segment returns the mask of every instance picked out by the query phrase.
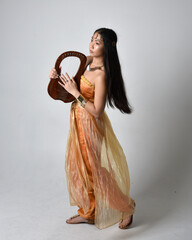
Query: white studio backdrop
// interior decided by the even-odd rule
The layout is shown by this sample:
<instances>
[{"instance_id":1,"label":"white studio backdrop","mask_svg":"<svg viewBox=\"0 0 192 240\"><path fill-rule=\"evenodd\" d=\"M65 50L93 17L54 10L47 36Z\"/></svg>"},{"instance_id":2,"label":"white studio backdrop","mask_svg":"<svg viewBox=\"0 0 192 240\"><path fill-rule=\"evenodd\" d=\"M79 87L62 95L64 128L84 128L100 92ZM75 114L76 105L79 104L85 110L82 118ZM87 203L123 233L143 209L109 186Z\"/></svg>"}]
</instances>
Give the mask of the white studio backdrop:
<instances>
[{"instance_id":1,"label":"white studio backdrop","mask_svg":"<svg viewBox=\"0 0 192 240\"><path fill-rule=\"evenodd\" d=\"M1 120L0 129L1 133L0 144L0 239L47 239L61 239L68 236L72 239L84 239L92 237L93 230L99 235L105 233L105 237L119 237L122 232L112 236L112 228L117 230L117 226L100 231L87 225L87 232L85 236L73 231L73 226L65 225L65 219L77 212L75 207L70 208L64 167L65 161L65 151L69 128L70 105L62 102L53 100L47 93L47 88L49 81L48 75L58 56L62 53L69 50L79 51L89 56L89 43L92 35L97 28L104 27L111 28L117 33L118 39L117 46L128 98L135 111L130 115L123 115L119 110L106 108L107 113L111 121L114 131L122 146L126 155L131 179L131 195L135 199L137 206L134 229L132 229L131 239L182 239L190 239L190 230L192 209L190 204L192 195L190 188L191 179L192 101L191 93L192 89L192 70L191 66L192 58L192 35L191 31L192 17L192 2L185 0L124 0L118 1L112 0L100 1L51 0L17 1L9 0L0 2L0 23L1 27L0 50L0 88ZM65 65L70 76L75 73L78 61ZM80 226L75 226L77 231Z\"/></svg>"}]
</instances>

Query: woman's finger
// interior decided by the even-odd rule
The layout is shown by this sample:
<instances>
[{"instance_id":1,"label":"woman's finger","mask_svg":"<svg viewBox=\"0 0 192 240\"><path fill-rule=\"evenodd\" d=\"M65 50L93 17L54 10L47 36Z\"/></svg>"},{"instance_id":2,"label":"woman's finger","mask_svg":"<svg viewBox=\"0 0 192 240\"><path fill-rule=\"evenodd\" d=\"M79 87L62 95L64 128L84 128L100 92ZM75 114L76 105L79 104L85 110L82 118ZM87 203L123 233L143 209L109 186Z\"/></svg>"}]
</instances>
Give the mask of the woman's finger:
<instances>
[{"instance_id":1,"label":"woman's finger","mask_svg":"<svg viewBox=\"0 0 192 240\"><path fill-rule=\"evenodd\" d=\"M59 78L63 85L65 86L66 82L65 81L62 77L59 76ZM58 80L58 82L59 82L59 81Z\"/></svg>"},{"instance_id":2,"label":"woman's finger","mask_svg":"<svg viewBox=\"0 0 192 240\"><path fill-rule=\"evenodd\" d=\"M66 73L68 80L71 80L68 74L67 75L67 71Z\"/></svg>"},{"instance_id":3,"label":"woman's finger","mask_svg":"<svg viewBox=\"0 0 192 240\"><path fill-rule=\"evenodd\" d=\"M62 73L63 80L64 78L65 83L69 81L66 77L66 75L65 77Z\"/></svg>"},{"instance_id":4,"label":"woman's finger","mask_svg":"<svg viewBox=\"0 0 192 240\"><path fill-rule=\"evenodd\" d=\"M66 86L58 81L59 85L60 84L64 89L65 87Z\"/></svg>"},{"instance_id":5,"label":"woman's finger","mask_svg":"<svg viewBox=\"0 0 192 240\"><path fill-rule=\"evenodd\" d=\"M65 83L65 81L60 75L59 78L62 82L64 85Z\"/></svg>"},{"instance_id":6,"label":"woman's finger","mask_svg":"<svg viewBox=\"0 0 192 240\"><path fill-rule=\"evenodd\" d=\"M56 70L56 69L53 68L53 70L52 68L49 74L49 78L54 78L52 79L58 78L58 74Z\"/></svg>"},{"instance_id":7,"label":"woman's finger","mask_svg":"<svg viewBox=\"0 0 192 240\"><path fill-rule=\"evenodd\" d=\"M66 78L62 72L61 76L66 82Z\"/></svg>"}]
</instances>

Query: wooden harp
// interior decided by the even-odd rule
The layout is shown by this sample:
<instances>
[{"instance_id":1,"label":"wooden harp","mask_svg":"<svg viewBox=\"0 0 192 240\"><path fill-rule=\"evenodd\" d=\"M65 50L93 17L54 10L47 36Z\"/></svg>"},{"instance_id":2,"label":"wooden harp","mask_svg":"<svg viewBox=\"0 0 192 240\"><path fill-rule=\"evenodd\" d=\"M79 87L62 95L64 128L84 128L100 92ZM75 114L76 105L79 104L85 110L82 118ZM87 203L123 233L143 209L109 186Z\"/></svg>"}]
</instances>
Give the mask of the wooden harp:
<instances>
[{"instance_id":1,"label":"wooden harp","mask_svg":"<svg viewBox=\"0 0 192 240\"><path fill-rule=\"evenodd\" d=\"M55 69L60 76L61 72L59 67L63 59L67 58L68 57L77 57L80 59L80 63L79 68L75 76L74 75L74 79L77 85L79 92L80 90L80 79L85 69L87 58L84 54L76 51L69 51L62 53L57 59L55 65ZM65 89L57 82L61 80L58 78L56 79L50 79L50 81L48 85L48 89L47 90L49 94L52 98L56 100L60 100L66 103L71 102L76 99L75 98L75 97L65 90Z\"/></svg>"}]
</instances>

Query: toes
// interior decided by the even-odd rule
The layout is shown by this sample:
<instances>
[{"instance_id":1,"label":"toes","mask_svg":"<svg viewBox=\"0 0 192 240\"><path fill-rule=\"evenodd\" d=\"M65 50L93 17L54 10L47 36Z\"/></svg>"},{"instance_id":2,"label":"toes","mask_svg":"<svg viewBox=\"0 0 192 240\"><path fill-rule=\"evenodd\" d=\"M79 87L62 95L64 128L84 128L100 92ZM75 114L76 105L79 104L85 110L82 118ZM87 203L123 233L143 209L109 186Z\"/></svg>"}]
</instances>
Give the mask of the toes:
<instances>
[{"instance_id":1,"label":"toes","mask_svg":"<svg viewBox=\"0 0 192 240\"><path fill-rule=\"evenodd\" d=\"M119 228L122 229L124 229L126 226L126 224L121 224L123 223L119 224Z\"/></svg>"},{"instance_id":2,"label":"toes","mask_svg":"<svg viewBox=\"0 0 192 240\"><path fill-rule=\"evenodd\" d=\"M67 218L66 223L70 223L74 221L72 220L73 218L72 217L68 219Z\"/></svg>"},{"instance_id":3,"label":"toes","mask_svg":"<svg viewBox=\"0 0 192 240\"><path fill-rule=\"evenodd\" d=\"M121 222L119 225L119 228L125 227L124 226Z\"/></svg>"}]
</instances>

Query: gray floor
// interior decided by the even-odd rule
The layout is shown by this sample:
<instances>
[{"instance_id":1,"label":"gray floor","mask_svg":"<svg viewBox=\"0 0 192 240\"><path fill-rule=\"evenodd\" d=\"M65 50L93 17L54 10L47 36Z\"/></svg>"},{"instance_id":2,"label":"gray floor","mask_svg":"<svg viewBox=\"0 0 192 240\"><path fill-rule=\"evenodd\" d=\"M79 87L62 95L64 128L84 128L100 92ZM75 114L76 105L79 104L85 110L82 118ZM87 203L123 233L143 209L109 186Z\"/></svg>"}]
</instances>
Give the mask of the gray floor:
<instances>
[{"instance_id":1,"label":"gray floor","mask_svg":"<svg viewBox=\"0 0 192 240\"><path fill-rule=\"evenodd\" d=\"M133 175L131 184L133 198L137 201L137 210L134 216L134 222L131 228L127 230L122 230L118 228L118 223L112 226L102 230L97 229L94 225L82 224L72 225L65 223L65 220L76 213L77 207L70 207L69 202L62 156L58 156L56 163L51 157L47 161L47 165L43 166L40 161L47 156L41 156L37 165L38 168L32 167L33 163L26 162L21 165L20 171L14 172L14 169L9 168L10 175L6 178L8 170L4 169L5 176L2 175L0 197L0 239L5 240L33 240L94 239L148 239L163 239L165 240L190 239L191 229L191 194L189 185L191 177L184 180L181 185L175 185L168 180L166 185L156 177L146 186L143 182L143 188L138 187L137 180Z\"/></svg>"}]
</instances>

